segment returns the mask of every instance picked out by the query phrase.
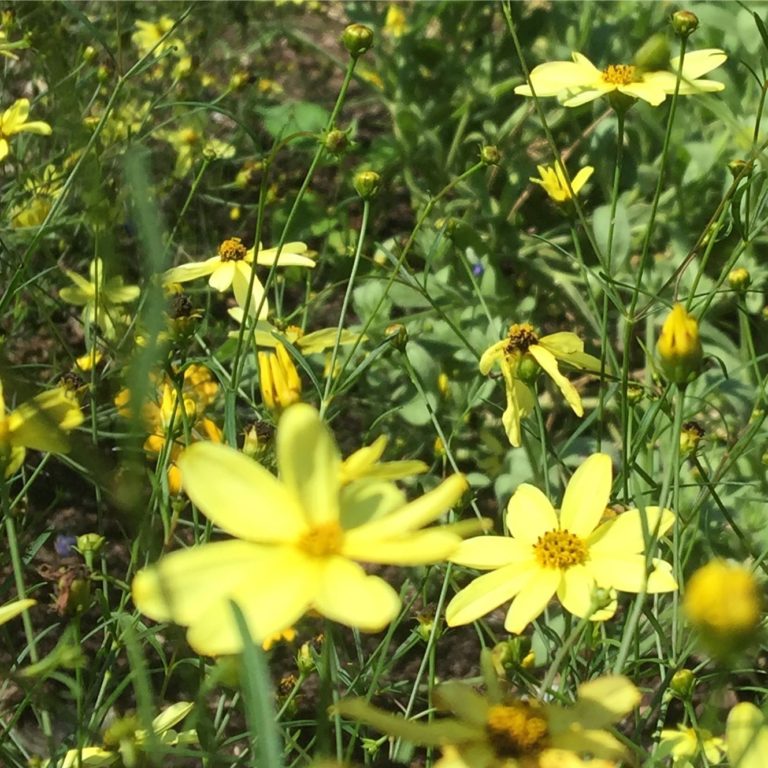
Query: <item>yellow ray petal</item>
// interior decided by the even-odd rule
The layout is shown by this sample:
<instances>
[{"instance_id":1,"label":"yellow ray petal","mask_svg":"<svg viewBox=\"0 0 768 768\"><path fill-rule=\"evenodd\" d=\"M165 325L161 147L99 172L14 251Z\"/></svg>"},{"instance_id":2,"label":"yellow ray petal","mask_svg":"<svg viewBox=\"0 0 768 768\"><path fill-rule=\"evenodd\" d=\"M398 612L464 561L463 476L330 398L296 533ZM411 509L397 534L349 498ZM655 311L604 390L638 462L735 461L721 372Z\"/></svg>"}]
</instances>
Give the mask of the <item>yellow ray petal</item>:
<instances>
[{"instance_id":1,"label":"yellow ray petal","mask_svg":"<svg viewBox=\"0 0 768 768\"><path fill-rule=\"evenodd\" d=\"M598 453L589 457L579 466L570 479L566 488L561 508L560 519L562 528L583 538L592 533L604 513L609 501L612 482L612 466L610 457L606 454Z\"/></svg>"},{"instance_id":2,"label":"yellow ray petal","mask_svg":"<svg viewBox=\"0 0 768 768\"><path fill-rule=\"evenodd\" d=\"M480 570L488 570L497 569L515 562L525 561L531 559L532 551L530 545L509 537L488 535L470 538L463 541L449 559L453 563Z\"/></svg>"},{"instance_id":3,"label":"yellow ray petal","mask_svg":"<svg viewBox=\"0 0 768 768\"><path fill-rule=\"evenodd\" d=\"M541 614L555 593L561 578L560 572L554 569L543 569L536 567L535 571L530 574L528 579L514 599L507 613L504 627L509 633L521 634L528 624Z\"/></svg>"},{"instance_id":4,"label":"yellow ray petal","mask_svg":"<svg viewBox=\"0 0 768 768\"><path fill-rule=\"evenodd\" d=\"M368 539L346 535L342 551L343 555L352 559L364 562L381 563L396 565L417 565L435 563L446 559L454 553L461 541L460 537L453 533L437 529L410 533L406 536L383 540L378 538Z\"/></svg>"},{"instance_id":5,"label":"yellow ray petal","mask_svg":"<svg viewBox=\"0 0 768 768\"><path fill-rule=\"evenodd\" d=\"M623 554L637 554L646 550L640 511L635 509L623 513L599 526L589 538L589 546L592 553L609 556ZM645 510L648 531L652 535L656 532L659 537L663 536L671 527L674 521L674 513L669 510L664 510L663 515L659 507L647 506Z\"/></svg>"},{"instance_id":6,"label":"yellow ray petal","mask_svg":"<svg viewBox=\"0 0 768 768\"><path fill-rule=\"evenodd\" d=\"M535 544L541 535L549 531L559 529L559 523L557 515L550 501L539 489L532 485L525 483L519 486L509 501L507 509L506 522L511 535L522 542L531 546Z\"/></svg>"}]
</instances>

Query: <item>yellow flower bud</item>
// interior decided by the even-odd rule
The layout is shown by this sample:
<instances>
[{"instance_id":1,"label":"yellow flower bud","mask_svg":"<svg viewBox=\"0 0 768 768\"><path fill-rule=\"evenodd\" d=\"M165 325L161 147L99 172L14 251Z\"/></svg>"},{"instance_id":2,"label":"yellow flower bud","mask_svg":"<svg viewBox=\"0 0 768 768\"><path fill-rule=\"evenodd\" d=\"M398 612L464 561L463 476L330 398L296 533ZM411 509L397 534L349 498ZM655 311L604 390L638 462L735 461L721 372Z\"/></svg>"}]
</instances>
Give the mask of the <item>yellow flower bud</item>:
<instances>
[{"instance_id":1,"label":"yellow flower bud","mask_svg":"<svg viewBox=\"0 0 768 768\"><path fill-rule=\"evenodd\" d=\"M353 185L359 196L364 200L369 200L376 196L379 190L381 179L380 175L374 171L368 170L363 170L354 175Z\"/></svg>"},{"instance_id":2,"label":"yellow flower bud","mask_svg":"<svg viewBox=\"0 0 768 768\"><path fill-rule=\"evenodd\" d=\"M698 322L678 303L673 308L665 320L657 345L657 350L662 370L666 378L679 386L683 386L694 380L698 375L702 364L703 352L699 334Z\"/></svg>"},{"instance_id":3,"label":"yellow flower bud","mask_svg":"<svg viewBox=\"0 0 768 768\"><path fill-rule=\"evenodd\" d=\"M282 343L278 343L274 352L258 352L259 378L260 388L264 405L271 411L279 413L290 405L300 400L301 392L301 381L295 365L290 355Z\"/></svg>"},{"instance_id":4,"label":"yellow flower bud","mask_svg":"<svg viewBox=\"0 0 768 768\"><path fill-rule=\"evenodd\" d=\"M745 293L751 283L751 276L749 272L746 268L740 267L732 270L728 276L728 283L731 288L738 293Z\"/></svg>"},{"instance_id":5,"label":"yellow flower bud","mask_svg":"<svg viewBox=\"0 0 768 768\"><path fill-rule=\"evenodd\" d=\"M681 10L672 14L671 21L672 26L676 34L681 37L686 38L696 30L699 24L699 20L697 16L690 11L685 10Z\"/></svg>"},{"instance_id":6,"label":"yellow flower bud","mask_svg":"<svg viewBox=\"0 0 768 768\"><path fill-rule=\"evenodd\" d=\"M357 58L368 50L373 45L374 37L373 31L368 27L362 24L355 23L346 27L341 38L342 44L353 58Z\"/></svg>"},{"instance_id":7,"label":"yellow flower bud","mask_svg":"<svg viewBox=\"0 0 768 768\"><path fill-rule=\"evenodd\" d=\"M681 669L674 673L670 683L670 688L673 693L683 699L689 699L694 688L696 681L694 673L688 669Z\"/></svg>"}]
</instances>

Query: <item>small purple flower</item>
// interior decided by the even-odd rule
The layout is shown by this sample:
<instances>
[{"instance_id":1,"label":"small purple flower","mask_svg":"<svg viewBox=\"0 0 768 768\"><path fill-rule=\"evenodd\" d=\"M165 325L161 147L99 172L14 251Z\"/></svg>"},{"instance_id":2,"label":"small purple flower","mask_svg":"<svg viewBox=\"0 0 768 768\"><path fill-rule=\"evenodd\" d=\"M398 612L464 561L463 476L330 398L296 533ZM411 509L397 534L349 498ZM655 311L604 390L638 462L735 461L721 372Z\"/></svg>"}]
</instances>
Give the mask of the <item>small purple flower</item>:
<instances>
[{"instance_id":1,"label":"small purple flower","mask_svg":"<svg viewBox=\"0 0 768 768\"><path fill-rule=\"evenodd\" d=\"M58 534L54 541L54 547L57 554L61 557L67 557L76 554L74 549L76 542L76 537L72 535Z\"/></svg>"},{"instance_id":2,"label":"small purple flower","mask_svg":"<svg viewBox=\"0 0 768 768\"><path fill-rule=\"evenodd\" d=\"M484 273L485 269L482 264L478 262L472 266L472 273L476 276L480 276Z\"/></svg>"}]
</instances>

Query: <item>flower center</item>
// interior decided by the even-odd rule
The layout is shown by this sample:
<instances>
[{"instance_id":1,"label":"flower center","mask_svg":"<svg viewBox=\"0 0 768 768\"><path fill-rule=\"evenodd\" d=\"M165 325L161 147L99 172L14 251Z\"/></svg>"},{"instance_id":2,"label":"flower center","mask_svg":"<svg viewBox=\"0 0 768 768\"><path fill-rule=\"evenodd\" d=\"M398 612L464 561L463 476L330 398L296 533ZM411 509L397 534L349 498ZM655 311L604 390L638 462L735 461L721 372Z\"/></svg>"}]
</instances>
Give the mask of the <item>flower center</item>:
<instances>
[{"instance_id":1,"label":"flower center","mask_svg":"<svg viewBox=\"0 0 768 768\"><path fill-rule=\"evenodd\" d=\"M610 65L603 70L602 74L602 78L604 82L614 85L628 85L639 80L636 73L636 67L633 65L617 64L619 65Z\"/></svg>"},{"instance_id":2,"label":"flower center","mask_svg":"<svg viewBox=\"0 0 768 768\"><path fill-rule=\"evenodd\" d=\"M337 522L334 521L320 524L311 529L301 537L298 546L307 554L311 556L320 557L330 556L339 552L343 541L343 530Z\"/></svg>"},{"instance_id":3,"label":"flower center","mask_svg":"<svg viewBox=\"0 0 768 768\"><path fill-rule=\"evenodd\" d=\"M531 345L537 344L539 340L531 324L526 323L520 324L513 324L509 327L508 334L508 342L505 350L506 354L513 354L517 352L523 353L527 351Z\"/></svg>"},{"instance_id":4,"label":"flower center","mask_svg":"<svg viewBox=\"0 0 768 768\"><path fill-rule=\"evenodd\" d=\"M574 534L566 530L552 530L539 537L533 548L535 557L539 565L544 568L565 570L575 565L580 565L587 560L587 549L583 540Z\"/></svg>"},{"instance_id":5,"label":"flower center","mask_svg":"<svg viewBox=\"0 0 768 768\"><path fill-rule=\"evenodd\" d=\"M517 758L538 753L548 742L548 724L545 714L540 708L525 702L517 702L512 704L491 706L486 717L486 730L489 741L497 756L503 758Z\"/></svg>"},{"instance_id":6,"label":"flower center","mask_svg":"<svg viewBox=\"0 0 768 768\"><path fill-rule=\"evenodd\" d=\"M240 238L235 237L226 240L221 243L218 248L218 254L222 262L233 261L239 261L245 259L247 253L247 249Z\"/></svg>"}]
</instances>

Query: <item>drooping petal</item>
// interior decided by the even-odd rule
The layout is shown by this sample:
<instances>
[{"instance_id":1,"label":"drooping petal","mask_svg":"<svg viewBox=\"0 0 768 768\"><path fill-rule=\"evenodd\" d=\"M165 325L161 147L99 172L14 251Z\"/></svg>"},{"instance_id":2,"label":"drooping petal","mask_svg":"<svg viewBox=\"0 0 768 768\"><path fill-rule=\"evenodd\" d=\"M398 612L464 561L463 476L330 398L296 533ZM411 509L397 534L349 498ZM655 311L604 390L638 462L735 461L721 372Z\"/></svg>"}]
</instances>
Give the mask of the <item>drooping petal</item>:
<instances>
[{"instance_id":1,"label":"drooping petal","mask_svg":"<svg viewBox=\"0 0 768 768\"><path fill-rule=\"evenodd\" d=\"M609 675L581 684L578 689L577 702L571 710L572 714L576 715L581 726L588 729L597 729L604 728L619 721L628 714L640 703L642 696L633 683L627 678L621 675Z\"/></svg>"},{"instance_id":2,"label":"drooping petal","mask_svg":"<svg viewBox=\"0 0 768 768\"><path fill-rule=\"evenodd\" d=\"M505 339L494 344L483 352L479 362L479 370L483 375L487 375L497 360L504 357L504 351L509 340Z\"/></svg>"},{"instance_id":3,"label":"drooping petal","mask_svg":"<svg viewBox=\"0 0 768 768\"><path fill-rule=\"evenodd\" d=\"M140 294L140 288L136 285L124 285L122 278L117 277L109 280L105 286L103 292L105 303L119 304L134 301Z\"/></svg>"},{"instance_id":4,"label":"drooping petal","mask_svg":"<svg viewBox=\"0 0 768 768\"><path fill-rule=\"evenodd\" d=\"M173 283L181 283L193 280L203 276L210 275L221 263L221 259L216 256L200 262L191 262L174 267L166 271L162 276L162 280L165 285Z\"/></svg>"},{"instance_id":5,"label":"drooping petal","mask_svg":"<svg viewBox=\"0 0 768 768\"><path fill-rule=\"evenodd\" d=\"M502 370L505 382L505 391L507 405L502 417L503 424L510 443L514 447L519 447L521 443L521 419L525 417L533 410L535 401L533 393L529 386L515 377L510 367L502 360Z\"/></svg>"},{"instance_id":6,"label":"drooping petal","mask_svg":"<svg viewBox=\"0 0 768 768\"><path fill-rule=\"evenodd\" d=\"M577 416L583 416L583 407L580 396L575 388L559 371L556 358L549 350L537 344L530 346L528 350L541 367L556 384L572 409Z\"/></svg>"},{"instance_id":7,"label":"drooping petal","mask_svg":"<svg viewBox=\"0 0 768 768\"><path fill-rule=\"evenodd\" d=\"M18 127L13 133L20 133L24 132L39 135L51 135L52 129L48 123L41 121L29 121Z\"/></svg>"},{"instance_id":8,"label":"drooping petal","mask_svg":"<svg viewBox=\"0 0 768 768\"><path fill-rule=\"evenodd\" d=\"M287 487L293 490L299 498L307 519L312 526L327 522L339 520L340 456L335 441L316 410L307 404L297 403L285 410L279 422L276 441L277 462L281 478Z\"/></svg>"},{"instance_id":9,"label":"drooping petal","mask_svg":"<svg viewBox=\"0 0 768 768\"><path fill-rule=\"evenodd\" d=\"M301 242L292 242L284 244L278 256L278 248L261 249L256 258L256 264L264 266L271 266L276 262L279 267L298 266L313 268L316 266L315 260L305 255L308 250L307 245ZM249 251L251 259L253 259L254 248Z\"/></svg>"},{"instance_id":10,"label":"drooping petal","mask_svg":"<svg viewBox=\"0 0 768 768\"><path fill-rule=\"evenodd\" d=\"M515 596L532 577L538 575L538 569L532 560L526 563L516 563L480 576L455 595L446 608L446 622L450 627L468 624L502 605Z\"/></svg>"},{"instance_id":11,"label":"drooping petal","mask_svg":"<svg viewBox=\"0 0 768 768\"><path fill-rule=\"evenodd\" d=\"M504 626L507 631L514 634L521 634L528 624L541 614L555 593L560 582L561 572L555 569L545 569L538 567L530 574L528 579L512 602L507 614Z\"/></svg>"},{"instance_id":12,"label":"drooping petal","mask_svg":"<svg viewBox=\"0 0 768 768\"><path fill-rule=\"evenodd\" d=\"M177 461L182 473L182 485L190 498L212 522L233 536L256 542L277 542L294 541L308 529L300 501L293 492L257 462L228 446L201 440L187 448Z\"/></svg>"},{"instance_id":13,"label":"drooping petal","mask_svg":"<svg viewBox=\"0 0 768 768\"><path fill-rule=\"evenodd\" d=\"M231 540L206 544L170 553L153 565L138 572L132 583L132 597L137 608L146 615L158 621L172 621L187 626L205 614L209 607L225 600L244 579L255 585L265 572L264 562L273 560L276 556L269 548L238 540Z\"/></svg>"},{"instance_id":14,"label":"drooping petal","mask_svg":"<svg viewBox=\"0 0 768 768\"><path fill-rule=\"evenodd\" d=\"M539 340L538 345L543 347L549 351L557 358L567 358L567 356L577 353L583 352L584 348L583 342L576 333L569 332L558 332L541 337ZM589 168L589 166L578 172L581 173Z\"/></svg>"},{"instance_id":15,"label":"drooping petal","mask_svg":"<svg viewBox=\"0 0 768 768\"><path fill-rule=\"evenodd\" d=\"M264 287L257 275L253 274L251 266L244 261L236 261L232 282L232 287L235 298L240 308L244 310L247 304L249 317L257 317L257 322L265 321L268 313L268 303L264 294ZM253 275L250 299L248 299L248 288Z\"/></svg>"},{"instance_id":16,"label":"drooping petal","mask_svg":"<svg viewBox=\"0 0 768 768\"><path fill-rule=\"evenodd\" d=\"M335 345L337 333L337 328L326 328L309 333L299 338L295 344L305 355L318 353L331 348ZM360 338L360 334L343 329L338 343L342 346L355 343Z\"/></svg>"},{"instance_id":17,"label":"drooping petal","mask_svg":"<svg viewBox=\"0 0 768 768\"><path fill-rule=\"evenodd\" d=\"M36 450L61 453L68 449L69 443L64 432L75 428L81 424L84 419L81 409L72 395L61 388L57 387L32 398L7 415L5 426L9 443L15 447L24 447Z\"/></svg>"},{"instance_id":18,"label":"drooping petal","mask_svg":"<svg viewBox=\"0 0 768 768\"><path fill-rule=\"evenodd\" d=\"M606 454L598 453L591 456L582 463L571 477L565 491L560 514L561 527L582 538L586 538L594 531L608 504L612 482L612 465L610 457Z\"/></svg>"},{"instance_id":19,"label":"drooping petal","mask_svg":"<svg viewBox=\"0 0 768 768\"><path fill-rule=\"evenodd\" d=\"M616 607L615 600L611 605L597 611L592 611L592 598L594 590L597 585L594 577L590 570L584 565L575 565L565 571L557 593L558 598L564 607L571 613L580 618L588 617L594 621L600 621L608 619L615 613Z\"/></svg>"},{"instance_id":20,"label":"drooping petal","mask_svg":"<svg viewBox=\"0 0 768 768\"><path fill-rule=\"evenodd\" d=\"M518 487L508 503L506 519L507 526L512 536L532 547L542 535L548 531L558 530L560 526L557 515L551 503L544 493L533 485L525 483Z\"/></svg>"},{"instance_id":21,"label":"drooping petal","mask_svg":"<svg viewBox=\"0 0 768 768\"><path fill-rule=\"evenodd\" d=\"M590 551L596 555L638 554L645 550L641 513L637 508L623 513L599 526L589 537L588 544ZM671 527L675 519L673 511L667 509L662 512L659 507L647 506L645 510L648 531L652 536L655 532L658 537L663 536Z\"/></svg>"},{"instance_id":22,"label":"drooping petal","mask_svg":"<svg viewBox=\"0 0 768 768\"><path fill-rule=\"evenodd\" d=\"M438 528L409 533L405 536L384 540L345 536L342 552L345 556L358 561L396 565L416 565L436 563L449 558L456 551L462 539L456 534Z\"/></svg>"},{"instance_id":23,"label":"drooping petal","mask_svg":"<svg viewBox=\"0 0 768 768\"><path fill-rule=\"evenodd\" d=\"M490 535L470 538L462 541L458 548L450 557L450 561L459 565L480 570L493 570L517 562L530 560L532 553L530 545L520 540L504 536L496 536Z\"/></svg>"},{"instance_id":24,"label":"drooping petal","mask_svg":"<svg viewBox=\"0 0 768 768\"><path fill-rule=\"evenodd\" d=\"M224 292L228 290L232 284L236 269L234 261L222 262L218 259L219 263L215 267L210 273L209 282L210 287L220 292Z\"/></svg>"},{"instance_id":25,"label":"drooping petal","mask_svg":"<svg viewBox=\"0 0 768 768\"><path fill-rule=\"evenodd\" d=\"M35 599L20 599L6 604L0 607L0 625L4 624L22 613L22 612L36 603Z\"/></svg>"},{"instance_id":26,"label":"drooping petal","mask_svg":"<svg viewBox=\"0 0 768 768\"><path fill-rule=\"evenodd\" d=\"M379 577L366 574L362 567L343 557L333 557L324 559L322 571L319 577L313 602L313 607L326 617L351 627L371 632L380 631L390 623L398 613L401 605L399 596L389 584Z\"/></svg>"},{"instance_id":27,"label":"drooping petal","mask_svg":"<svg viewBox=\"0 0 768 768\"><path fill-rule=\"evenodd\" d=\"M399 510L358 527L347 533L347 540L372 540L396 537L419 529L438 518L454 505L468 488L467 482L462 474L454 474L445 479L440 485L410 502Z\"/></svg>"}]
</instances>

